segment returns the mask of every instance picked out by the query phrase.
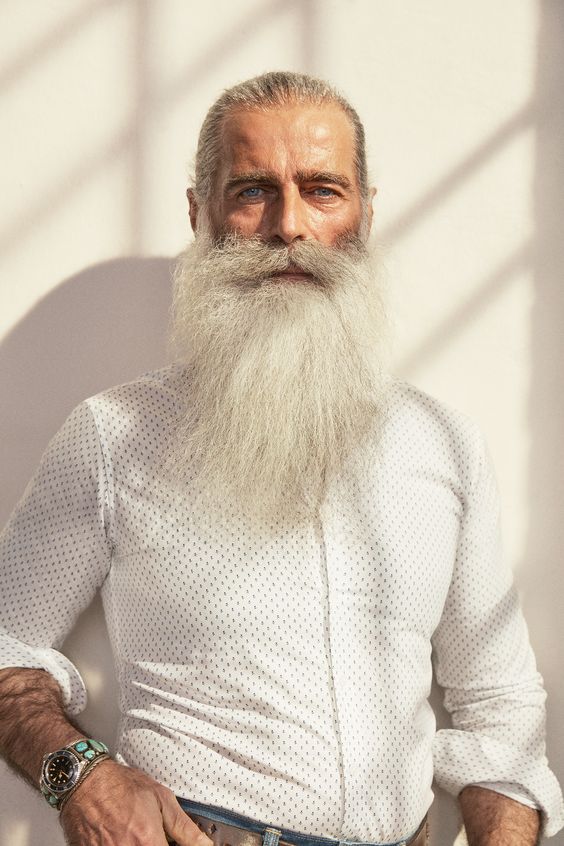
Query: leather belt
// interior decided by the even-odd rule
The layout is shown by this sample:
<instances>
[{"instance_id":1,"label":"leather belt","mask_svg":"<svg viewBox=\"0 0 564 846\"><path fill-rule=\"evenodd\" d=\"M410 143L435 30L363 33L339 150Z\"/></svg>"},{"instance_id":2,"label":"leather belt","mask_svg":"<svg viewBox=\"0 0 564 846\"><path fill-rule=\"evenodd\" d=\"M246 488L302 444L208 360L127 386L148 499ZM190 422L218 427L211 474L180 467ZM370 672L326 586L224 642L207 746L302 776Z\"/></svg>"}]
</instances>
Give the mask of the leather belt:
<instances>
[{"instance_id":1,"label":"leather belt","mask_svg":"<svg viewBox=\"0 0 564 846\"><path fill-rule=\"evenodd\" d=\"M202 815L190 811L189 816L198 826L213 842L215 846L264 846L276 846L299 846L298 840L293 841L288 832L281 832L274 828L266 827L263 834L251 831L226 823L212 820ZM428 825L426 816L417 830L409 839L400 842L406 846L426 846L428 838ZM316 838L320 842L340 844L336 838Z\"/></svg>"}]
</instances>

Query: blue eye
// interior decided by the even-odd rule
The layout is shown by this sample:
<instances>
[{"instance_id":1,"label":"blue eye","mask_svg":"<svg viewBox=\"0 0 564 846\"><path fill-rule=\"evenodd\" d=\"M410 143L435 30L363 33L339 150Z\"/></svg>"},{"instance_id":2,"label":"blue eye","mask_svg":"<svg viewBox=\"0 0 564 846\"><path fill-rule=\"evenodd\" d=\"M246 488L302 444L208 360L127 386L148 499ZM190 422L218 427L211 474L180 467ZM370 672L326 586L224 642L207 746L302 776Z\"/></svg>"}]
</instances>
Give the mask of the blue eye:
<instances>
[{"instance_id":1,"label":"blue eye","mask_svg":"<svg viewBox=\"0 0 564 846\"><path fill-rule=\"evenodd\" d=\"M319 187L314 189L314 193L318 196L325 197L330 197L335 195L335 191L333 189L326 187Z\"/></svg>"},{"instance_id":2,"label":"blue eye","mask_svg":"<svg viewBox=\"0 0 564 846\"><path fill-rule=\"evenodd\" d=\"M253 186L243 190L240 194L241 197L253 199L261 196L263 189L257 186Z\"/></svg>"}]
</instances>

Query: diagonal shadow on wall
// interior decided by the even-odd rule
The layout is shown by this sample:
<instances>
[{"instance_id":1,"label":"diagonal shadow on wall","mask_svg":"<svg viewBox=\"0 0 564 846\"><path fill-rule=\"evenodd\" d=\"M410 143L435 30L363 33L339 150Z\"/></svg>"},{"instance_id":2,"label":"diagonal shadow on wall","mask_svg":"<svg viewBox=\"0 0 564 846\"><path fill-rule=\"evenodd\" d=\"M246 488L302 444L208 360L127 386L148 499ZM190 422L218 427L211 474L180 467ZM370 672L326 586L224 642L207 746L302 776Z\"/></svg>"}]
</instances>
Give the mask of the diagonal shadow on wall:
<instances>
[{"instance_id":1,"label":"diagonal shadow on wall","mask_svg":"<svg viewBox=\"0 0 564 846\"><path fill-rule=\"evenodd\" d=\"M407 356L398 362L398 370L411 373L441 353L452 339L456 337L474 321L478 320L481 315L503 292L512 283L519 272L530 267L533 260L533 243L526 243L507 258L482 281L472 287L472 294L460 305Z\"/></svg>"},{"instance_id":2,"label":"diagonal shadow on wall","mask_svg":"<svg viewBox=\"0 0 564 846\"><path fill-rule=\"evenodd\" d=\"M115 4L115 0L94 0L89 5L80 7L79 11L71 13L50 30L44 33L27 48L21 51L16 58L0 70L0 94L4 93L5 89L11 85L18 83L23 75L34 68L37 64L47 58L55 51L62 49L67 42L99 13L106 10Z\"/></svg>"},{"instance_id":3,"label":"diagonal shadow on wall","mask_svg":"<svg viewBox=\"0 0 564 846\"><path fill-rule=\"evenodd\" d=\"M134 0L135 17L131 48L136 84L136 98L131 119L123 129L103 145L81 161L41 195L23 214L14 216L0 234L0 252L6 253L20 246L22 240L90 181L97 178L101 170L120 156L132 157L131 197L130 204L131 252L140 250L143 231L142 217L146 134L147 122L182 98L186 98L192 88L201 84L208 72L258 35L263 27L274 24L276 16L293 9L300 11L299 0L271 0L257 11L238 19L228 31L223 31L213 43L209 44L201 57L191 61L179 77L160 90L153 87L147 66L147 58L151 35L150 4L145 0ZM73 26L69 26L65 38L77 33L78 19ZM49 50L54 50L57 46L53 39L48 39ZM309 11L312 0L307 0L305 9ZM306 24L312 26L310 12Z\"/></svg>"}]
</instances>

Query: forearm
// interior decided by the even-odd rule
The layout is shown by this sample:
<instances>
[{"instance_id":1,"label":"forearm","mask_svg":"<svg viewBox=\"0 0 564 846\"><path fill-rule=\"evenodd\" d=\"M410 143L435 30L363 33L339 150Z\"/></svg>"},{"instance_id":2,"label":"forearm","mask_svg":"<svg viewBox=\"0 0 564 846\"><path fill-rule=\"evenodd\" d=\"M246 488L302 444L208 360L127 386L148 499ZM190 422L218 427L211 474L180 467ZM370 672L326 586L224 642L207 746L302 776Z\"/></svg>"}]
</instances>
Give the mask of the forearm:
<instances>
[{"instance_id":1,"label":"forearm","mask_svg":"<svg viewBox=\"0 0 564 846\"><path fill-rule=\"evenodd\" d=\"M0 669L0 753L7 763L34 785L38 786L42 759L45 754L70 743L83 733L70 722L63 708L61 691L58 684L50 674L42 670L18 668Z\"/></svg>"},{"instance_id":2,"label":"forearm","mask_svg":"<svg viewBox=\"0 0 564 846\"><path fill-rule=\"evenodd\" d=\"M494 791L476 786L468 786L460 793L459 798L469 846L534 846L538 841L540 826L539 812Z\"/></svg>"},{"instance_id":3,"label":"forearm","mask_svg":"<svg viewBox=\"0 0 564 846\"><path fill-rule=\"evenodd\" d=\"M181 846L214 846L211 841L182 810L173 792L139 770L106 760L78 785L65 804L60 819L68 843L95 846L103 841L108 846L133 846L140 843L149 843L162 846L173 840ZM0 671L0 751L9 763L35 785L39 782L41 761L44 754L73 742L82 732L69 721L64 711L60 688L51 675L41 670L12 668Z\"/></svg>"}]
</instances>

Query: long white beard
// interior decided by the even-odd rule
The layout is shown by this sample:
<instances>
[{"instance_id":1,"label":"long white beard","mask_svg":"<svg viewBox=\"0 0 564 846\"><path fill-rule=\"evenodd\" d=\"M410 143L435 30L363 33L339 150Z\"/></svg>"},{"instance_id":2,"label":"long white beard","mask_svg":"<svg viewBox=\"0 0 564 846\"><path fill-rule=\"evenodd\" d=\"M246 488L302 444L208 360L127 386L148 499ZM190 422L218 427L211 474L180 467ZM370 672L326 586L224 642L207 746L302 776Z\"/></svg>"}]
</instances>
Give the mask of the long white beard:
<instances>
[{"instance_id":1,"label":"long white beard","mask_svg":"<svg viewBox=\"0 0 564 846\"><path fill-rule=\"evenodd\" d=\"M314 241L303 241L289 249L269 246L259 239L230 236L214 244L207 236L201 236L180 256L176 269L171 338L175 351L186 367L186 402L170 448L168 466L177 479L195 485L221 507L229 504L259 519L296 522L312 517L320 505L327 484L342 468L347 456L369 436L376 438L382 411L385 376L386 325L380 287L366 249L354 238L338 248L328 248ZM273 273L288 268L290 264L316 276L311 282L292 282L271 278Z\"/></svg>"}]
</instances>

